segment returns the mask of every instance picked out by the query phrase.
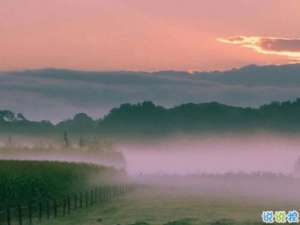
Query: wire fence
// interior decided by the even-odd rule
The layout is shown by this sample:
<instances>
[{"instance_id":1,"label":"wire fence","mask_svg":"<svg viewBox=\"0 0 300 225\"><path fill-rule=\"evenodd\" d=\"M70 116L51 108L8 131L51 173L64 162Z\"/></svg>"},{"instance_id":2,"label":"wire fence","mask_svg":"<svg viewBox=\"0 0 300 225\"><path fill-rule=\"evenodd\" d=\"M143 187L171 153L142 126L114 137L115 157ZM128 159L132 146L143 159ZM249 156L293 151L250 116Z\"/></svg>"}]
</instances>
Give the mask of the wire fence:
<instances>
[{"instance_id":1,"label":"wire fence","mask_svg":"<svg viewBox=\"0 0 300 225\"><path fill-rule=\"evenodd\" d=\"M80 209L87 208L96 204L103 203L111 199L127 192L133 189L133 185L117 185L115 186L103 186L94 188L87 191L73 194L69 195L62 199L58 200L46 200L38 202L30 203L26 205L19 205L12 207L8 207L0 211L0 225L29 225L36 224L40 223L45 220L49 220L54 218L67 216L72 212Z\"/></svg>"}]
</instances>

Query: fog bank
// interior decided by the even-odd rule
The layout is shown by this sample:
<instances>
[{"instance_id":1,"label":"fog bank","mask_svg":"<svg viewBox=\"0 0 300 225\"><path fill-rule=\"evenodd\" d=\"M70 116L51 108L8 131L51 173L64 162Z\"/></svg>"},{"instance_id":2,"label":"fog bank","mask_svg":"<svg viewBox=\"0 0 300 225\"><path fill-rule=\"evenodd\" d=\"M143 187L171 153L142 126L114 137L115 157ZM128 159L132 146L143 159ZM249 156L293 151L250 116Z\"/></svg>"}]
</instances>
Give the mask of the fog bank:
<instances>
[{"instance_id":1,"label":"fog bank","mask_svg":"<svg viewBox=\"0 0 300 225\"><path fill-rule=\"evenodd\" d=\"M242 172L246 173L259 172L265 172L289 174L293 172L295 163L300 154L300 139L296 137L265 134L255 134L257 135L229 136L192 137L178 137L170 138L164 141L153 143L135 143L117 146L123 153L126 160L127 168L128 173L132 175L143 174L200 174L204 173L215 174L219 174L231 172L235 173Z\"/></svg>"}]
</instances>

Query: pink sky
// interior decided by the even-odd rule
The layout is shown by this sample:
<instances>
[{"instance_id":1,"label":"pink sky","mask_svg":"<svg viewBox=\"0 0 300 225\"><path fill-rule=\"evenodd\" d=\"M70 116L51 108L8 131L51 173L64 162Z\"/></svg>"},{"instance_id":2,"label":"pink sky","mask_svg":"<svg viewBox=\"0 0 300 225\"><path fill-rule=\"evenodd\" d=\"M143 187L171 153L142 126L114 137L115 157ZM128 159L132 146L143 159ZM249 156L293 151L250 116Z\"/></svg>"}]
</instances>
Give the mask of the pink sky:
<instances>
[{"instance_id":1,"label":"pink sky","mask_svg":"<svg viewBox=\"0 0 300 225\"><path fill-rule=\"evenodd\" d=\"M226 69L251 64L278 64L299 61L298 54L300 54L300 28L300 0L294 0L188 0L182 1L168 0L31 0L0 0L0 70L50 67L95 70L205 70ZM245 43L239 44L230 42L240 36L245 37L257 37L267 43L264 47L273 48L275 43L270 44L268 40L280 40L280 47L285 47L294 52L285 54L277 53L282 50L276 45L276 51L257 51L257 46L245 46ZM282 43L282 38L288 39L288 43ZM217 41L221 38L226 41Z\"/></svg>"}]
</instances>

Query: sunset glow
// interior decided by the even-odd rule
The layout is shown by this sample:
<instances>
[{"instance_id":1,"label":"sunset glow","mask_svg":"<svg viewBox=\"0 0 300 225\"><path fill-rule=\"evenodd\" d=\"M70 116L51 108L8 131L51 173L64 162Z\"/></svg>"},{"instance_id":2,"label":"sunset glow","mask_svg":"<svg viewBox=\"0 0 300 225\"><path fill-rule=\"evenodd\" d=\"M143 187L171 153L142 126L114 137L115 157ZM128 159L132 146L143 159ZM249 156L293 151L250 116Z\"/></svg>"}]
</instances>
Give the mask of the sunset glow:
<instances>
[{"instance_id":1,"label":"sunset glow","mask_svg":"<svg viewBox=\"0 0 300 225\"><path fill-rule=\"evenodd\" d=\"M63 225L244 225L300 223L300 46L300 0L0 0L0 225L52 224Z\"/></svg>"},{"instance_id":2,"label":"sunset glow","mask_svg":"<svg viewBox=\"0 0 300 225\"><path fill-rule=\"evenodd\" d=\"M285 37L292 37L299 44L300 31L298 28L300 20L300 6L298 0L262 0L230 0L226 1L212 0L165 1L127 0L43 0L2 0L0 4L0 31L1 35L0 48L0 70L11 70L43 68L65 68L89 70L133 70L146 71L169 70L221 70L253 64L261 65L270 64L285 64L299 59L299 51L284 50L280 51L261 48L258 43L265 37L275 37L281 40ZM255 52L224 44L224 42L241 45L255 50ZM232 42L226 37L243 37L242 43Z\"/></svg>"},{"instance_id":3,"label":"sunset glow","mask_svg":"<svg viewBox=\"0 0 300 225\"><path fill-rule=\"evenodd\" d=\"M275 55L282 56L286 57L292 61L300 61L300 39L279 38L269 37L268 38L262 37L258 37L252 36L248 37L244 36L240 36L236 37L232 37L227 39L221 38L217 40L223 43L237 45L244 47L253 49L258 53L268 55ZM286 44L286 46L276 46L276 45L281 42L282 42Z\"/></svg>"}]
</instances>

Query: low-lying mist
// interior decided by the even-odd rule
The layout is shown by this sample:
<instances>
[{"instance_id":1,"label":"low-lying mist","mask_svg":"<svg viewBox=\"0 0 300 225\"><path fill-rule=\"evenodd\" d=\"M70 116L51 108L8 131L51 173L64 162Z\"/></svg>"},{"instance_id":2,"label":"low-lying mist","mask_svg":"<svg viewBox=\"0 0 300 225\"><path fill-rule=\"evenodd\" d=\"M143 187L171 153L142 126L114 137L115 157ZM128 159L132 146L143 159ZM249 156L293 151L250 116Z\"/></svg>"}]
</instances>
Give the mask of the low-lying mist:
<instances>
[{"instance_id":1,"label":"low-lying mist","mask_svg":"<svg viewBox=\"0 0 300 225\"><path fill-rule=\"evenodd\" d=\"M244 173L265 172L285 174L292 174L294 171L294 166L300 154L300 138L292 136L281 136L277 134L255 134L251 135L231 135L217 136L195 137L178 136L157 142L138 143L119 145L118 147L123 153L126 160L127 170L130 175L152 174L161 175L172 175L176 174L180 175L191 174L213 174L236 173Z\"/></svg>"},{"instance_id":2,"label":"low-lying mist","mask_svg":"<svg viewBox=\"0 0 300 225\"><path fill-rule=\"evenodd\" d=\"M174 190L186 193L193 193L223 197L242 196L259 199L263 201L265 197L272 200L280 200L299 203L300 171L300 164L298 160L300 156L300 140L297 136L259 133L253 134L244 134L193 136L184 135L158 139L150 138L131 142L122 140L112 139L113 147L108 149L101 147L100 143L93 145L79 146L75 144L66 147L49 140L48 147L43 140L41 144L34 144L33 140L16 138L11 146L4 142L0 152L0 159L35 160L43 160L92 163L104 166L114 167L122 171L127 171L123 178L116 179L123 182L129 175L129 180L162 190ZM97 178L93 176L92 181L97 182Z\"/></svg>"},{"instance_id":3,"label":"low-lying mist","mask_svg":"<svg viewBox=\"0 0 300 225\"><path fill-rule=\"evenodd\" d=\"M102 165L107 165L119 167L126 167L128 174L133 175L149 174L153 175L163 175L212 174L237 173L246 173L265 172L289 175L294 173L294 169L296 162L300 156L300 140L298 136L274 134L259 133L255 134L206 135L192 136L184 135L158 139L151 139L128 142L118 142L114 140L112 149L103 148L103 144L80 147L76 145L66 148L54 141L40 139L36 140L23 137L15 137L12 146L7 145L5 138L1 141L2 145L0 154L0 158L5 159L43 160L60 161L87 162Z\"/></svg>"}]
</instances>

